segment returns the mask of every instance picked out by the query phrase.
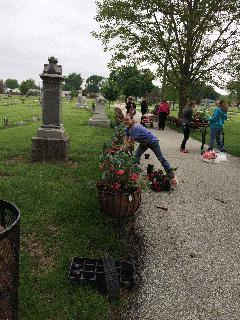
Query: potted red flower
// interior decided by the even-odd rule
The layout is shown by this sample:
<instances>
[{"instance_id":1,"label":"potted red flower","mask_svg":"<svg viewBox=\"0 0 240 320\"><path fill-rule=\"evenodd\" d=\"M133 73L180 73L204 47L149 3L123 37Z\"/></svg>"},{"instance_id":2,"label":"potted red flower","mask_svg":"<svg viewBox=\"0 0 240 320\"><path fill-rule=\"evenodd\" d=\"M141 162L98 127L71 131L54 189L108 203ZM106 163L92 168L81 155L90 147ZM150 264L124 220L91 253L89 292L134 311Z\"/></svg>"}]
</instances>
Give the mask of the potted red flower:
<instances>
[{"instance_id":1,"label":"potted red flower","mask_svg":"<svg viewBox=\"0 0 240 320\"><path fill-rule=\"evenodd\" d=\"M135 164L134 159L130 152L126 152L123 150L116 150L112 149L107 149L102 155L100 165L99 167L102 172L102 176L101 180L97 182L97 186L99 193L100 204L103 211L115 218L121 218L126 217L135 213L139 207L141 200L141 188L142 182L140 178L140 168Z\"/></svg>"}]
</instances>

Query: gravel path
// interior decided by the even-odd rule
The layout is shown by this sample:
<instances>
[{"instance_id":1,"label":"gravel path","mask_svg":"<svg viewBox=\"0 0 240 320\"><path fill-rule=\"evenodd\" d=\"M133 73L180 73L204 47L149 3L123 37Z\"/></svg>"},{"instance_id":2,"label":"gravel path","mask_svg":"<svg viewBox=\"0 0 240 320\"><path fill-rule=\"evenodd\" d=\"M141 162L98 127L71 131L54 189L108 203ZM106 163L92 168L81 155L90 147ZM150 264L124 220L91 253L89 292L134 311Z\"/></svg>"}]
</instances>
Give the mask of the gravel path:
<instances>
[{"instance_id":1,"label":"gravel path","mask_svg":"<svg viewBox=\"0 0 240 320\"><path fill-rule=\"evenodd\" d=\"M180 154L179 148L183 135L167 128L163 131L153 130L154 134L158 136L162 151L172 166L178 167L177 174L179 185L175 191L158 193L149 191L145 192L140 212L137 216L135 226L136 233L144 239L145 249L140 257L142 282L138 290L134 294L134 300L130 312L124 316L124 319L159 320L240 320L240 181L240 158L228 156L229 161L218 164L209 164L202 161L200 154L200 142L190 139L187 144L190 154ZM146 161L143 156L141 163L145 170L148 163L154 164L156 168L161 168L160 163L149 149L150 159ZM162 206L169 209L165 211L156 206Z\"/></svg>"}]
</instances>

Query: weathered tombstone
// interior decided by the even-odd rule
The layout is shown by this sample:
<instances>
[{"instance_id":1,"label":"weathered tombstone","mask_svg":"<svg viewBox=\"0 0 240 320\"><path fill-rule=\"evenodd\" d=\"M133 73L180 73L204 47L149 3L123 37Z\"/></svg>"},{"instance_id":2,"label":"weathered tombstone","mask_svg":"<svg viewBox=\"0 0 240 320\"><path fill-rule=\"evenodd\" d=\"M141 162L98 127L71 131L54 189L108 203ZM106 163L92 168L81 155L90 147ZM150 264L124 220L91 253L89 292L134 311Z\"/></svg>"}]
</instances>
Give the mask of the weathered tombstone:
<instances>
[{"instance_id":1,"label":"weathered tombstone","mask_svg":"<svg viewBox=\"0 0 240 320\"><path fill-rule=\"evenodd\" d=\"M76 107L83 108L87 108L87 104L86 97L84 96L82 96L82 91L80 87L79 92L79 94L78 94Z\"/></svg>"},{"instance_id":2,"label":"weathered tombstone","mask_svg":"<svg viewBox=\"0 0 240 320\"><path fill-rule=\"evenodd\" d=\"M89 121L89 125L101 127L110 127L110 121L107 116L105 112L106 100L104 97L100 96L96 98L95 108L93 116Z\"/></svg>"},{"instance_id":3,"label":"weathered tombstone","mask_svg":"<svg viewBox=\"0 0 240 320\"><path fill-rule=\"evenodd\" d=\"M62 75L62 67L56 63L59 61L54 57L48 58L49 64L44 64L44 68L43 73L39 75L43 81L43 90L42 113L42 119L43 123L37 132L37 137L32 137L32 161L50 161L52 160L67 161L69 152L69 138L65 136L64 129L62 122L61 99L61 86L64 78Z\"/></svg>"}]
</instances>

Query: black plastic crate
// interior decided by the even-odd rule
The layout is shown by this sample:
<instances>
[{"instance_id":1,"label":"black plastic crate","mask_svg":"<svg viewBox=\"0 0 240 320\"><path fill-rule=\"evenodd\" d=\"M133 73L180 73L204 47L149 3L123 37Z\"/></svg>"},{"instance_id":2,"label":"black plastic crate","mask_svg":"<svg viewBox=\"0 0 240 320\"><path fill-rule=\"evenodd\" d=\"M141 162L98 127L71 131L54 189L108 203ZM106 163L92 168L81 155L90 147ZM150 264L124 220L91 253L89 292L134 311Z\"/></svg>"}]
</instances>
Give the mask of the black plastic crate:
<instances>
[{"instance_id":1,"label":"black plastic crate","mask_svg":"<svg viewBox=\"0 0 240 320\"><path fill-rule=\"evenodd\" d=\"M79 285L88 284L92 284L101 289L101 286L103 291L106 291L105 284L105 275L103 263L103 259L90 259L74 257L71 263L69 273L69 280L74 283ZM118 276L118 280L121 287L132 289L134 287L135 279L135 269L133 263L115 261L115 266L116 272Z\"/></svg>"}]
</instances>

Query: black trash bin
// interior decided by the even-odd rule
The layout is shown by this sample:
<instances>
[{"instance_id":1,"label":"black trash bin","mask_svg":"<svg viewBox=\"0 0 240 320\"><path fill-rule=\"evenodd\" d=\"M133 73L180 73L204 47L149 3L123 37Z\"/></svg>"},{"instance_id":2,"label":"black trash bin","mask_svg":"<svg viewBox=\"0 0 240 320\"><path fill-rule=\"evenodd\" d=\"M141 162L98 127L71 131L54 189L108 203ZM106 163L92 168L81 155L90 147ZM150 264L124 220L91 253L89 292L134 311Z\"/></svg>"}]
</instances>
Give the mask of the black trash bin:
<instances>
[{"instance_id":1,"label":"black trash bin","mask_svg":"<svg viewBox=\"0 0 240 320\"><path fill-rule=\"evenodd\" d=\"M18 208L13 204L4 200L0 200L0 320L16 320L18 311L18 297L19 275L19 255L20 233L20 212Z\"/></svg>"}]
</instances>

